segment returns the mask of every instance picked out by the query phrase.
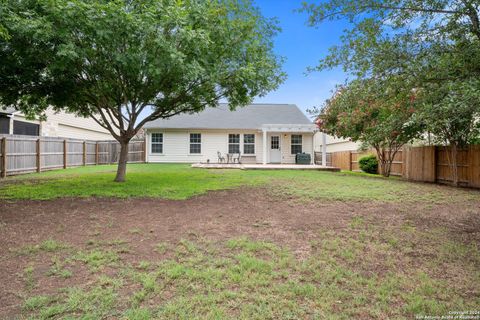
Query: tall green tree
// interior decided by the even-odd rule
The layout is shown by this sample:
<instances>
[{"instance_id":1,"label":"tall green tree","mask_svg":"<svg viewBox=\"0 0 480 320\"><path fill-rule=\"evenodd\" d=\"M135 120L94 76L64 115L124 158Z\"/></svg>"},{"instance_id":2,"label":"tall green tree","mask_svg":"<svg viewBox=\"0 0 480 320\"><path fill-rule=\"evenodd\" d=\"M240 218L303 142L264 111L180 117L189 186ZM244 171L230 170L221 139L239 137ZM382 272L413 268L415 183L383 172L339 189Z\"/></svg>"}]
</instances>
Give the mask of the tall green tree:
<instances>
[{"instance_id":1,"label":"tall green tree","mask_svg":"<svg viewBox=\"0 0 480 320\"><path fill-rule=\"evenodd\" d=\"M461 81L450 81L441 85L432 84L420 92L422 106L419 110L419 116L422 122L426 124L426 128L432 135L433 141L438 144L445 146L446 150L448 164L450 168L453 185L457 186L459 184L458 161L458 150L465 147L469 144L477 142L480 137L480 89L480 78Z\"/></svg>"},{"instance_id":2,"label":"tall green tree","mask_svg":"<svg viewBox=\"0 0 480 320\"><path fill-rule=\"evenodd\" d=\"M408 89L394 91L386 90L382 82L375 79L354 80L349 84L338 89L331 99L327 101L321 110L315 110L314 113L319 113L319 126L324 132L343 138L350 138L356 142L362 142L363 148L375 148L380 164L380 173L386 177L390 176L393 161L399 150L407 143L418 137L422 124L418 121L415 111L416 104L415 93Z\"/></svg>"},{"instance_id":3,"label":"tall green tree","mask_svg":"<svg viewBox=\"0 0 480 320\"><path fill-rule=\"evenodd\" d=\"M328 55L320 59L319 64L315 69L322 70L342 65L345 71L359 77L368 77L373 74L383 74L396 73L400 71L419 71L417 62L422 62L422 58L436 51L441 50L451 52L455 51L454 43L462 43L465 51L469 47L478 47L480 39L480 3L476 0L430 0L426 1L410 0L328 0L317 4L304 2L302 10L308 13L310 25L317 26L328 21L345 20L349 22L350 27L345 30L340 44L331 47ZM477 66L472 72L479 71ZM419 72L416 76L423 75Z\"/></svg>"},{"instance_id":4,"label":"tall green tree","mask_svg":"<svg viewBox=\"0 0 480 320\"><path fill-rule=\"evenodd\" d=\"M249 0L182 0L111 0L28 0L22 1L6 0L1 2L0 17L8 37L0 41L0 104L15 106L30 116L42 114L48 106L94 119L99 125L108 130L121 145L116 181L125 181L129 141L146 122L161 118L168 118L181 113L195 113L209 106L216 106L221 98L227 100L232 109L247 104L256 96L260 96L276 88L284 78L280 59L274 55L272 39L279 30L275 22L262 16Z\"/></svg>"},{"instance_id":5,"label":"tall green tree","mask_svg":"<svg viewBox=\"0 0 480 320\"><path fill-rule=\"evenodd\" d=\"M426 128L435 135L437 142L444 144L452 144L450 159L455 159L458 146L464 144L477 134L474 124L478 122L480 107L478 101L480 70L480 3L475 0L431 0L427 1L407 0L362 0L358 1L338 0L331 0L317 4L304 3L303 10L309 13L311 25L317 25L331 20L344 19L350 22L350 28L343 34L340 44L332 47L328 55L320 59L319 65L311 69L322 70L340 66L355 79L379 79L387 90L396 90L407 85L417 93L415 97L417 118L422 120ZM451 168L454 181L458 180L456 163L451 162Z\"/></svg>"}]
</instances>

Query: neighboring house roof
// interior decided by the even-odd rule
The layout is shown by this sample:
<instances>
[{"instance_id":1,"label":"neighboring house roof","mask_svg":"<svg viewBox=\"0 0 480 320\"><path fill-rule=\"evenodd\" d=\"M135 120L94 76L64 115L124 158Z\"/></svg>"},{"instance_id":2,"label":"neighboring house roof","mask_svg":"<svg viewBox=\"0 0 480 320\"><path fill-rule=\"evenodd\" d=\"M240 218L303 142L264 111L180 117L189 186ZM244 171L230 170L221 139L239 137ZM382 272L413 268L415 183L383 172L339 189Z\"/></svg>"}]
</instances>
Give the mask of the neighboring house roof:
<instances>
[{"instance_id":1,"label":"neighboring house roof","mask_svg":"<svg viewBox=\"0 0 480 320\"><path fill-rule=\"evenodd\" d=\"M199 113L193 114L180 114L168 119L158 119L148 123L143 127L148 128L183 129L258 129L267 124L313 124L295 104L254 104L238 108L234 111L230 111L227 104L221 104L217 107L209 107Z\"/></svg>"},{"instance_id":2,"label":"neighboring house roof","mask_svg":"<svg viewBox=\"0 0 480 320\"><path fill-rule=\"evenodd\" d=\"M3 114L11 114L17 112L17 110L16 110L12 107L7 107L5 108L0 106L0 113Z\"/></svg>"}]
</instances>

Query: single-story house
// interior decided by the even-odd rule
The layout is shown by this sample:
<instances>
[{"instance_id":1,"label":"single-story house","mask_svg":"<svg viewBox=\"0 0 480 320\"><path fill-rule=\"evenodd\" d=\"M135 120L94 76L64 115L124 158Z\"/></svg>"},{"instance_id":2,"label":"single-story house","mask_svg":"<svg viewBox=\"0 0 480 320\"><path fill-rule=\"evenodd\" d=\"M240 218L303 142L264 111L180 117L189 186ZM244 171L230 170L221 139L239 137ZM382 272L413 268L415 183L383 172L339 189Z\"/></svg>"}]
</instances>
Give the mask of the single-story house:
<instances>
[{"instance_id":1,"label":"single-story house","mask_svg":"<svg viewBox=\"0 0 480 320\"><path fill-rule=\"evenodd\" d=\"M216 163L218 159L217 153L220 152L222 156L241 153L241 163L273 163L290 164L295 163L295 157L297 153L310 153L313 164L315 126L295 104L253 104L231 111L226 104L221 104L217 107L208 107L204 111L194 114L181 114L168 119L160 119L147 123L144 128L146 133L147 149L147 162L179 162L192 163L207 162Z\"/></svg>"},{"instance_id":2,"label":"single-story house","mask_svg":"<svg viewBox=\"0 0 480 320\"><path fill-rule=\"evenodd\" d=\"M113 138L109 132L96 123L93 119L89 118L78 117L73 114L62 112L55 112L51 109L46 110L47 121L33 120L29 120L20 112L12 108L8 108L4 109L0 107L0 134L8 134L23 135L40 136L57 137L81 139L92 140L112 140Z\"/></svg>"}]
</instances>

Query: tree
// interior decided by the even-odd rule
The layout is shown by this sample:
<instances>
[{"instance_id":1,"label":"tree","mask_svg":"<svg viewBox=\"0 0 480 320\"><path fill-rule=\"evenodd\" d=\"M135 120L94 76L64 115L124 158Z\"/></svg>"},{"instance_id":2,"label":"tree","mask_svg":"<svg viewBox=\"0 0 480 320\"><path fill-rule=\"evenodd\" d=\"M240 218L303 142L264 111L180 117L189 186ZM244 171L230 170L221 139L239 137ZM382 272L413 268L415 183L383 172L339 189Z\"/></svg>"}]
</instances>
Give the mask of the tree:
<instances>
[{"instance_id":1,"label":"tree","mask_svg":"<svg viewBox=\"0 0 480 320\"><path fill-rule=\"evenodd\" d=\"M328 55L320 60L317 70L322 70L342 65L346 71L360 77L369 77L372 73L397 73L400 67L407 68L412 71L416 69L407 67L423 60L416 60L440 48L449 51L453 42L462 39L466 48L472 46L477 48L480 40L480 5L477 0L431 0L427 1L409 0L330 0L317 4L310 4L304 2L302 10L308 13L310 25L315 26L325 22L343 19L348 21L351 27L344 32L340 45L332 46ZM386 54L383 60L381 54ZM471 71L479 72L477 68ZM393 53L388 52L393 49Z\"/></svg>"},{"instance_id":2,"label":"tree","mask_svg":"<svg viewBox=\"0 0 480 320\"><path fill-rule=\"evenodd\" d=\"M232 109L249 103L256 96L265 94L279 85L285 76L280 70L281 60L274 55L272 39L278 31L275 21L264 18L249 0L194 1L152 0L139 1L121 0L27 0L23 1L7 0L1 3L0 16L9 38L0 41L0 104L15 106L30 116L42 114L48 106L94 119L99 125L108 130L121 145L121 149L115 181L125 181L129 141L146 122L161 118L168 118L181 113L196 113L208 106L216 106L220 99L227 99Z\"/></svg>"},{"instance_id":3,"label":"tree","mask_svg":"<svg viewBox=\"0 0 480 320\"><path fill-rule=\"evenodd\" d=\"M446 148L448 163L451 169L453 185L457 186L459 183L457 156L459 149L477 141L480 136L480 94L478 88L480 84L480 79L472 79L469 81L453 81L439 85L432 85L423 93L424 97L422 100L423 105L420 109L420 115L421 119L426 125L427 130L432 134L434 142L444 145Z\"/></svg>"},{"instance_id":4,"label":"tree","mask_svg":"<svg viewBox=\"0 0 480 320\"><path fill-rule=\"evenodd\" d=\"M346 86L340 87L333 97L327 101L321 110L314 110L313 113L320 113L319 120L320 128L327 133L344 138L348 137L355 141L361 141L364 147L371 147L375 149L380 163L380 173L386 177L390 176L391 169L395 156L403 145L418 137L421 125L416 119L415 110L415 94L408 90L393 92L385 88L384 83L375 79L354 80Z\"/></svg>"},{"instance_id":5,"label":"tree","mask_svg":"<svg viewBox=\"0 0 480 320\"><path fill-rule=\"evenodd\" d=\"M314 26L329 20L347 19L352 26L344 34L340 45L330 48L329 54L321 59L315 70L322 70L342 65L344 70L357 79L381 79L389 89L407 85L415 92L416 118L424 123L424 127L434 134L436 141L445 144L452 144L451 152L453 180L459 183L456 165L456 149L477 135L476 126L480 109L478 98L480 90L480 40L480 4L475 0L431 0L427 1L407 0L362 0L358 1L338 0L331 0L318 4L304 4L303 9L310 14L310 23ZM404 79L405 85L395 81L388 81L399 76Z\"/></svg>"}]
</instances>

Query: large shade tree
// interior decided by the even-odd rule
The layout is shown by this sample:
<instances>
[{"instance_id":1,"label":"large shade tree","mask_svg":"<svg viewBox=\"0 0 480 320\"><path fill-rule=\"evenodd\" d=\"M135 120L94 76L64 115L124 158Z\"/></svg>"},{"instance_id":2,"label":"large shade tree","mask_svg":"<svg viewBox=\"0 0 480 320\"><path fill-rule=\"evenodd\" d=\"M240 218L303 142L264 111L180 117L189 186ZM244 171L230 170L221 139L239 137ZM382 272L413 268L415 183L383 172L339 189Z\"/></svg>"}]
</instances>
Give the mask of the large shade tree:
<instances>
[{"instance_id":1,"label":"large shade tree","mask_svg":"<svg viewBox=\"0 0 480 320\"><path fill-rule=\"evenodd\" d=\"M220 100L227 100L232 109L247 104L254 98L276 88L284 78L281 68L281 60L274 55L272 39L278 31L275 21L264 18L249 0L141 0L55 0L5 0L0 3L0 19L4 36L0 41L0 104L14 106L30 116L41 116L47 108L62 110L93 119L102 127L108 130L121 145L116 181L125 181L129 141L146 122L179 114L198 112L208 106L216 106Z\"/></svg>"},{"instance_id":2,"label":"large shade tree","mask_svg":"<svg viewBox=\"0 0 480 320\"><path fill-rule=\"evenodd\" d=\"M358 77L369 77L373 74L394 74L401 70L405 71L416 72L415 76L420 76L421 81L427 80L430 75L418 71L426 56L433 57L436 53L449 52L455 53L449 57L457 60L462 54L464 58L478 49L480 38L480 3L476 0L431 0L427 1L409 0L329 0L318 3L312 3L304 2L302 10L308 12L310 25L317 26L328 21L345 20L349 22L350 27L345 30L340 44L331 47L328 54L321 59L316 69L321 70L338 66L343 66L344 70ZM467 65L457 65L455 69L462 69L461 75L465 76L468 71ZM478 60L477 65L470 71L478 74ZM463 50L459 52L456 44L462 44ZM469 63L468 68L473 68Z\"/></svg>"},{"instance_id":3,"label":"large shade tree","mask_svg":"<svg viewBox=\"0 0 480 320\"><path fill-rule=\"evenodd\" d=\"M350 22L350 28L343 34L341 43L330 48L330 52L320 60L319 65L313 69L322 70L340 66L355 79L380 79L386 88L393 89L403 87L407 84L416 92L416 111L418 117L439 142L452 145L450 159L455 160L457 147L473 140L478 133L476 126L480 109L478 98L480 86L480 3L476 0L431 0L427 1L407 0L329 0L324 2L313 4L305 3L302 9L309 13L311 25L317 25L331 20L344 19ZM451 161L452 177L456 184L458 179L457 170L455 161ZM404 83L396 81L399 76L404 79Z\"/></svg>"}]
</instances>

